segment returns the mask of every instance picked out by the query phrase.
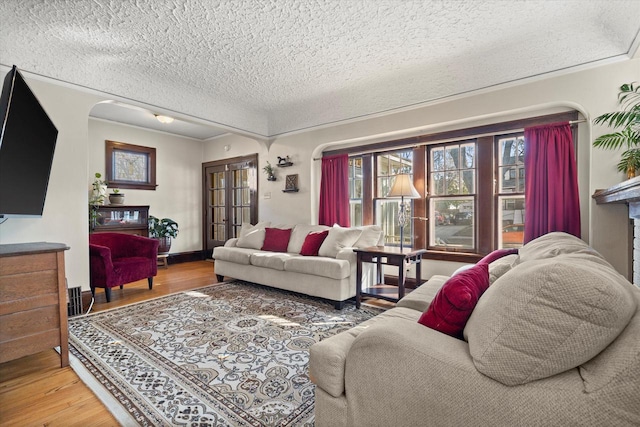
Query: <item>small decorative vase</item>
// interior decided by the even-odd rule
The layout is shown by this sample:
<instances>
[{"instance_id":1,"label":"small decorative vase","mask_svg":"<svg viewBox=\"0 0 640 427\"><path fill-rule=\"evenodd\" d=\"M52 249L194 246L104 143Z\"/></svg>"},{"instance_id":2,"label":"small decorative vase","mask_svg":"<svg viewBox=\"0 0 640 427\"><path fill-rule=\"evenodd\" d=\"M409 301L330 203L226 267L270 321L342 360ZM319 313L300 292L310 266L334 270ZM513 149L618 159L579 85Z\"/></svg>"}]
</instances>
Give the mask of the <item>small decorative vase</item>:
<instances>
[{"instance_id":1,"label":"small decorative vase","mask_svg":"<svg viewBox=\"0 0 640 427\"><path fill-rule=\"evenodd\" d=\"M161 237L156 239L159 241L158 253L159 255L164 254L168 254L170 250L171 246L171 237Z\"/></svg>"},{"instance_id":2,"label":"small decorative vase","mask_svg":"<svg viewBox=\"0 0 640 427\"><path fill-rule=\"evenodd\" d=\"M115 194L110 194L109 197L110 204L123 204L124 202L124 194L118 193L117 194L113 193Z\"/></svg>"},{"instance_id":3,"label":"small decorative vase","mask_svg":"<svg viewBox=\"0 0 640 427\"><path fill-rule=\"evenodd\" d=\"M270 181L276 181L276 179L275 175L271 174L273 175L268 175L267 180Z\"/></svg>"}]
</instances>

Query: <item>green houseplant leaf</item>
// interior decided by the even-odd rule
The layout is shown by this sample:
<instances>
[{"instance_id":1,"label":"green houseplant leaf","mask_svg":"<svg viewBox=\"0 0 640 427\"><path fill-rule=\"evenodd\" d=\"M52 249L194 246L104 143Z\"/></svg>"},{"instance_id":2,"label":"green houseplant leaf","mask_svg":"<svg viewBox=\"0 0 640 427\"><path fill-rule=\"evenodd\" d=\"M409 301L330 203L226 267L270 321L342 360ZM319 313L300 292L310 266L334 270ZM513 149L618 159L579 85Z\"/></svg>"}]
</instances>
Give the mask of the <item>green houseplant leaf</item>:
<instances>
[{"instance_id":1,"label":"green houseplant leaf","mask_svg":"<svg viewBox=\"0 0 640 427\"><path fill-rule=\"evenodd\" d=\"M178 234L178 223L173 220L169 218L165 218L159 219L154 216L149 216L148 223L149 237L154 238L170 237L175 238Z\"/></svg>"},{"instance_id":2,"label":"green houseplant leaf","mask_svg":"<svg viewBox=\"0 0 640 427\"><path fill-rule=\"evenodd\" d=\"M628 177L632 177L640 168L640 86L635 83L624 84L620 86L620 91L618 95L618 103L623 110L603 114L594 119L594 124L602 124L614 128L622 128L620 131L604 134L595 139L593 143L594 147L613 150L626 148L617 167L618 171L627 172Z\"/></svg>"}]
</instances>

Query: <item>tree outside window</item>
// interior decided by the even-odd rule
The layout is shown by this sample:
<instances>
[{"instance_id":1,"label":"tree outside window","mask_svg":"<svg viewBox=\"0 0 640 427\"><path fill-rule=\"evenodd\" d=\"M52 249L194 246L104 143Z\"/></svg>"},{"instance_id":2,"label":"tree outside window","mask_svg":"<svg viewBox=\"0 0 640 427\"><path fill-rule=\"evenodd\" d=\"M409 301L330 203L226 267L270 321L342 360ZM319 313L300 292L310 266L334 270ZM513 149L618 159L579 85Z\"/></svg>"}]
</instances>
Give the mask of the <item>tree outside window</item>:
<instances>
[{"instance_id":1,"label":"tree outside window","mask_svg":"<svg viewBox=\"0 0 640 427\"><path fill-rule=\"evenodd\" d=\"M471 250L475 248L475 231L476 217L475 206L476 184L476 141L464 141L434 146L429 150L430 180L430 187L429 210L431 220L430 225L429 246L436 249L446 251Z\"/></svg>"}]
</instances>

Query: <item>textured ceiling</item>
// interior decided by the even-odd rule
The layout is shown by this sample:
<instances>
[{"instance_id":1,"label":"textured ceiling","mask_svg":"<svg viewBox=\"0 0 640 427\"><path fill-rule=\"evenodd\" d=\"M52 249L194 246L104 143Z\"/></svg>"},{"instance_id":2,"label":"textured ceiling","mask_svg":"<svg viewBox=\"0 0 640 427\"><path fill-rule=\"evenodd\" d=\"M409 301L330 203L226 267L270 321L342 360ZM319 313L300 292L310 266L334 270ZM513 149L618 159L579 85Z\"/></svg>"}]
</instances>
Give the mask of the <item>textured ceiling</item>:
<instances>
[{"instance_id":1,"label":"textured ceiling","mask_svg":"<svg viewBox=\"0 0 640 427\"><path fill-rule=\"evenodd\" d=\"M419 0L138 0L134 1L108 0L1 0L0 5L0 65L17 65L22 70L112 94L120 98L197 118L225 128L270 137L292 131L393 110L504 83L633 54L640 27L640 1L592 0L587 1Z\"/></svg>"}]
</instances>

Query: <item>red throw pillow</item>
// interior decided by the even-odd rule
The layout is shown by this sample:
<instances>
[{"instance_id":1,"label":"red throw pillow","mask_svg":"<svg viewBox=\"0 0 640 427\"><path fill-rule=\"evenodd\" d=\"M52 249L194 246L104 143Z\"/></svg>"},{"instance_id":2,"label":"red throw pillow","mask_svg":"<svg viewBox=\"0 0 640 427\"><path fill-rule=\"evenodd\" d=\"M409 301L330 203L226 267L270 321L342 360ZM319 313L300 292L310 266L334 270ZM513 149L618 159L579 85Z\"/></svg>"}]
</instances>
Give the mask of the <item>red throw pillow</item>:
<instances>
[{"instance_id":1,"label":"red throw pillow","mask_svg":"<svg viewBox=\"0 0 640 427\"><path fill-rule=\"evenodd\" d=\"M325 231L310 232L306 237L299 253L304 256L318 256L319 249L326 238L328 236L329 230L323 230Z\"/></svg>"},{"instance_id":2,"label":"red throw pillow","mask_svg":"<svg viewBox=\"0 0 640 427\"><path fill-rule=\"evenodd\" d=\"M282 252L287 252L287 249L292 230L293 229L265 228L265 237L263 245L261 250L267 251Z\"/></svg>"},{"instance_id":3,"label":"red throw pillow","mask_svg":"<svg viewBox=\"0 0 640 427\"><path fill-rule=\"evenodd\" d=\"M421 316L418 322L423 325L457 338L462 339L463 330L480 297L489 286L488 263L478 263L473 267L459 273L447 280L436 295L426 311Z\"/></svg>"},{"instance_id":4,"label":"red throw pillow","mask_svg":"<svg viewBox=\"0 0 640 427\"><path fill-rule=\"evenodd\" d=\"M514 248L512 249L501 249L495 250L484 257L477 263L489 264L498 259L508 255L514 254L518 254L518 248Z\"/></svg>"}]
</instances>

